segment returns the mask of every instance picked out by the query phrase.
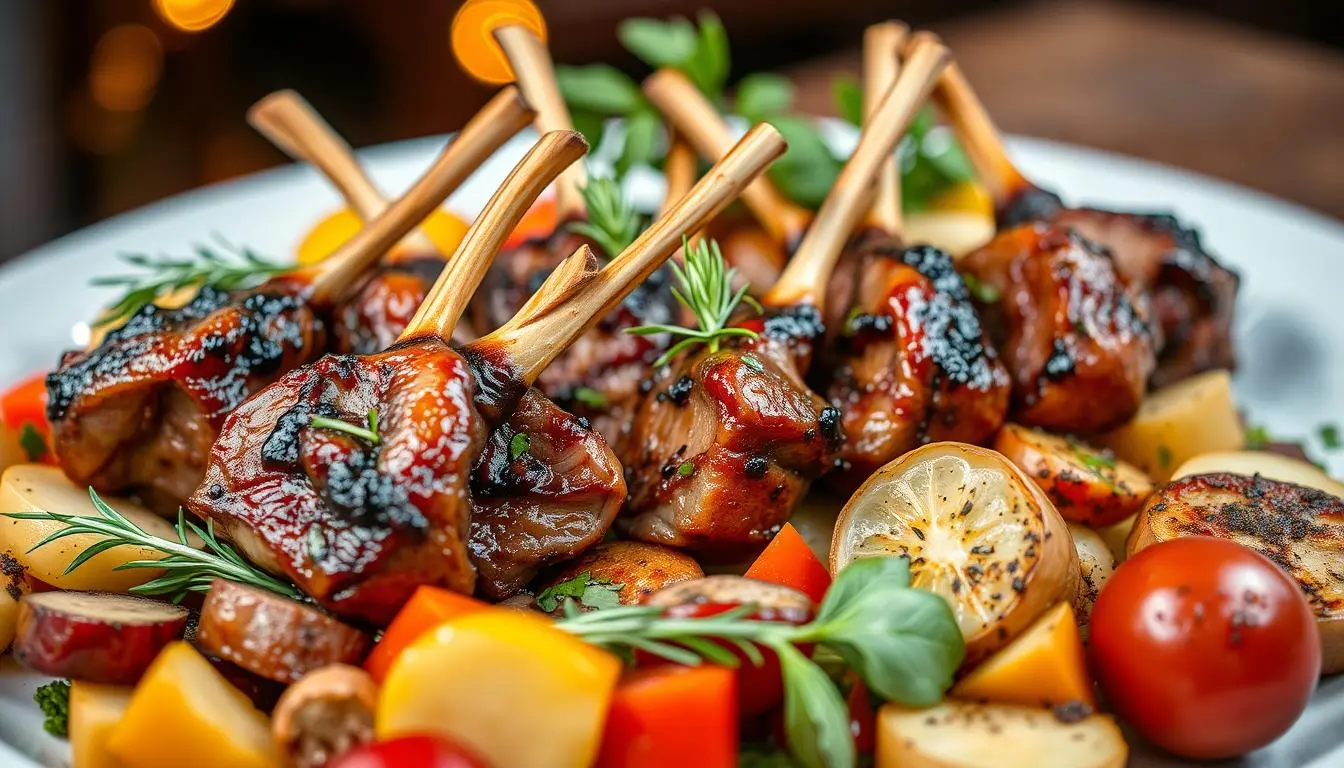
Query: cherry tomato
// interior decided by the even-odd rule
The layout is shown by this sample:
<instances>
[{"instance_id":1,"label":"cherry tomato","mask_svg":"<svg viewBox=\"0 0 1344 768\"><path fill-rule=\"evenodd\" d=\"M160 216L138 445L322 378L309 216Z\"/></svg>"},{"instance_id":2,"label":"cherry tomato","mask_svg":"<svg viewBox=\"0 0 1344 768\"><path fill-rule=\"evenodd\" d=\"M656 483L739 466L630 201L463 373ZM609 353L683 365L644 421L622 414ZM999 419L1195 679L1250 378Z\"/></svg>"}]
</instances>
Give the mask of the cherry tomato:
<instances>
[{"instance_id":1,"label":"cherry tomato","mask_svg":"<svg viewBox=\"0 0 1344 768\"><path fill-rule=\"evenodd\" d=\"M346 752L327 764L327 768L488 768L487 764L470 750L441 736L407 736L358 747Z\"/></svg>"},{"instance_id":2,"label":"cherry tomato","mask_svg":"<svg viewBox=\"0 0 1344 768\"><path fill-rule=\"evenodd\" d=\"M851 686L846 697L846 704L849 712L850 728L854 740L857 753L861 755L870 755L874 752L876 744L876 713L866 685L863 681L851 673Z\"/></svg>"},{"instance_id":3,"label":"cherry tomato","mask_svg":"<svg viewBox=\"0 0 1344 768\"><path fill-rule=\"evenodd\" d=\"M1091 616L1090 651L1094 669L1107 700L1124 720L1155 744L1175 754L1193 759L1215 759L1236 756L1268 744L1287 730L1306 707L1321 669L1321 644L1315 619L1297 584L1267 558L1230 540L1192 536L1154 545L1128 559L1104 586Z\"/></svg>"}]
</instances>

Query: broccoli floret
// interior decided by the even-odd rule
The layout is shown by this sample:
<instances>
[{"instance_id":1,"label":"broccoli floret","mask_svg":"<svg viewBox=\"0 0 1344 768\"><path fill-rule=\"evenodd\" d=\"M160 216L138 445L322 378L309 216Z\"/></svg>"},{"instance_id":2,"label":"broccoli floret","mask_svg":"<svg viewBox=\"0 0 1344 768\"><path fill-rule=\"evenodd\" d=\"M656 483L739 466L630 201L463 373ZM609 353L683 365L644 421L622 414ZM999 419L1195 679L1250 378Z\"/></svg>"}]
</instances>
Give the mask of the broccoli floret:
<instances>
[{"instance_id":1,"label":"broccoli floret","mask_svg":"<svg viewBox=\"0 0 1344 768\"><path fill-rule=\"evenodd\" d=\"M54 681L36 688L33 698L45 715L44 728L48 733L61 738L67 737L68 732L69 700L71 685L68 681Z\"/></svg>"}]
</instances>

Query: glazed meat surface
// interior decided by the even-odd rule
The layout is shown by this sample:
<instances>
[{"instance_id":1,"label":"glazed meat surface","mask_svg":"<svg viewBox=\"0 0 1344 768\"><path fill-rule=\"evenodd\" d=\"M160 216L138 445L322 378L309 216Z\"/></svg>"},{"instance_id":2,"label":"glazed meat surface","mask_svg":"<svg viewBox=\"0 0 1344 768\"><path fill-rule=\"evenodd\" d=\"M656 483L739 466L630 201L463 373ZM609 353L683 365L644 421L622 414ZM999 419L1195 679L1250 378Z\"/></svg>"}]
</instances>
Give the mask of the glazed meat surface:
<instances>
[{"instance_id":1,"label":"glazed meat surface","mask_svg":"<svg viewBox=\"0 0 1344 768\"><path fill-rule=\"evenodd\" d=\"M1136 412L1155 366L1156 337L1152 325L1147 293L1139 284L1126 282L1107 253L1069 228L1040 224L1027 224L1002 232L987 245L963 258L958 267L998 296L984 307L984 323L1010 374L1013 388L1012 407L1015 421L1067 433L1090 433L1118 426Z\"/></svg>"},{"instance_id":2,"label":"glazed meat surface","mask_svg":"<svg viewBox=\"0 0 1344 768\"><path fill-rule=\"evenodd\" d=\"M807 387L798 373L821 329L818 314L809 306L767 317L758 340L734 342L714 353L706 349L681 357L657 371L636 416L626 472L630 491L629 512L622 525L637 539L727 556L738 555L766 543L786 520L813 480L834 465L841 445L840 413Z\"/></svg>"},{"instance_id":3,"label":"glazed meat surface","mask_svg":"<svg viewBox=\"0 0 1344 768\"><path fill-rule=\"evenodd\" d=\"M332 334L336 353L368 355L383 351L394 343L412 319L444 265L444 260L436 255L424 255L382 265L374 270L356 294L334 312ZM455 333L454 340L470 341Z\"/></svg>"},{"instance_id":4,"label":"glazed meat surface","mask_svg":"<svg viewBox=\"0 0 1344 768\"><path fill-rule=\"evenodd\" d=\"M204 288L191 303L173 311L148 305L93 349L68 353L47 381L55 453L71 480L110 494L138 494L154 510L171 515L203 478L212 443L227 416L253 393L295 367L319 356L326 341L326 326L300 296L302 285L279 279L244 295Z\"/></svg>"},{"instance_id":5,"label":"glazed meat surface","mask_svg":"<svg viewBox=\"0 0 1344 768\"><path fill-rule=\"evenodd\" d=\"M1235 368L1236 358L1231 334L1239 276L1219 263L1202 245L1198 232L1184 227L1170 214L1117 213L1093 208L1066 209L1056 195L1037 189L1028 189L1000 211L1000 225L1007 228L1037 220L1069 227L1109 250L1123 278L1146 288L1151 293L1153 314L1163 342L1151 386L1162 387L1205 370Z\"/></svg>"},{"instance_id":6,"label":"glazed meat surface","mask_svg":"<svg viewBox=\"0 0 1344 768\"><path fill-rule=\"evenodd\" d=\"M329 356L283 377L229 416L212 453L205 481L186 503L190 511L211 521L255 564L286 577L334 613L381 626L388 622L416 587L427 583L470 594L476 578L466 550L470 510L467 486L472 466L487 438L487 425L474 406L475 378L465 360L441 341L422 341L398 346L370 357ZM380 441L375 445L361 437L310 423L316 415L365 426L369 412L377 412Z\"/></svg>"},{"instance_id":7,"label":"glazed meat surface","mask_svg":"<svg viewBox=\"0 0 1344 768\"><path fill-rule=\"evenodd\" d=\"M891 240L870 237L851 260L860 279L850 280L852 295L837 303L851 308L830 354L833 362L825 367L829 382L827 397L841 413L845 441L840 471L830 476L839 489L851 492L876 469L926 442L949 440L982 444L1006 419L1011 388L1008 373L985 335L965 284L954 268L951 255L930 246L902 248Z\"/></svg>"}]
</instances>

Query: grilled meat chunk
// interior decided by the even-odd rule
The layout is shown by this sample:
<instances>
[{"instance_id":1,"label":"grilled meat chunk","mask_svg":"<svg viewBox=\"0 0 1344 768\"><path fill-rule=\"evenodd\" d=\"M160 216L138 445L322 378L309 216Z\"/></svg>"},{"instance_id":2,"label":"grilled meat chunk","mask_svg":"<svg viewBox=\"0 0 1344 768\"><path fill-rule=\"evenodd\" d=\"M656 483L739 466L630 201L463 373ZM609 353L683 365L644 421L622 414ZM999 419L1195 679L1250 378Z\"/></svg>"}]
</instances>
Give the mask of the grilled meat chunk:
<instances>
[{"instance_id":1,"label":"grilled meat chunk","mask_svg":"<svg viewBox=\"0 0 1344 768\"><path fill-rule=\"evenodd\" d=\"M965 257L958 266L997 297L984 305L984 322L1012 378L1014 420L1060 432L1090 433L1118 426L1136 412L1154 368L1157 341L1147 293L1139 283L1126 281L1107 252L1066 227L1029 223L1003 232L987 245Z\"/></svg>"},{"instance_id":2,"label":"grilled meat chunk","mask_svg":"<svg viewBox=\"0 0 1344 768\"><path fill-rule=\"evenodd\" d=\"M338 353L368 355L383 351L394 343L409 323L444 266L444 260L436 254L398 260L377 267L354 296L334 312L332 332L334 351ZM454 340L465 342L470 334L459 329L454 332Z\"/></svg>"}]
</instances>

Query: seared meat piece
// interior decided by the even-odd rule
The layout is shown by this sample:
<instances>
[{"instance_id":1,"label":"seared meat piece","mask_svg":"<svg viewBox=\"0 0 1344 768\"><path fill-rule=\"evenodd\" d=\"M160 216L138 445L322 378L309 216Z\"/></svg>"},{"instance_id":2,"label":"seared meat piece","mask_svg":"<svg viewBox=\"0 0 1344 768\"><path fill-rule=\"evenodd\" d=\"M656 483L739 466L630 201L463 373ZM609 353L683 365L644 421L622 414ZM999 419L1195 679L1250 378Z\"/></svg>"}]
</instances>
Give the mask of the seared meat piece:
<instances>
[{"instance_id":1,"label":"seared meat piece","mask_svg":"<svg viewBox=\"0 0 1344 768\"><path fill-rule=\"evenodd\" d=\"M1005 420L1011 391L1008 373L984 333L969 294L947 253L927 245L908 249L871 240L858 269L863 279L851 314L838 343L826 396L843 415L842 426L846 438L841 471L831 477L838 487L851 492L874 471L908 451L932 441L985 442Z\"/></svg>"},{"instance_id":2,"label":"seared meat piece","mask_svg":"<svg viewBox=\"0 0 1344 768\"><path fill-rule=\"evenodd\" d=\"M386 349L394 343L416 312L444 265L444 260L435 253L381 265L377 267L352 298L337 310L333 319L333 348L337 353L369 355ZM458 335L455 328L455 339L469 340Z\"/></svg>"},{"instance_id":3,"label":"seared meat piece","mask_svg":"<svg viewBox=\"0 0 1344 768\"><path fill-rule=\"evenodd\" d=\"M1001 230L1036 221L1070 227L1108 250L1126 281L1151 293L1154 323L1160 356L1150 384L1159 388L1204 370L1236 367L1231 328L1239 278L1203 248L1198 233L1179 224L1174 217L1166 214L1121 213L1091 208L1065 208L1059 197L1034 185L1014 166L989 115L955 63L946 69L935 95L994 200ZM932 37L921 32L915 39Z\"/></svg>"},{"instance_id":4,"label":"seared meat piece","mask_svg":"<svg viewBox=\"0 0 1344 768\"><path fill-rule=\"evenodd\" d=\"M1059 432L1090 433L1118 426L1136 412L1155 364L1156 337L1147 293L1136 284L1125 281L1106 252L1069 228L1029 223L1001 233L986 246L966 256L959 264L961 270L998 295L995 301L984 306L985 323L1013 379L1013 420Z\"/></svg>"},{"instance_id":5,"label":"seared meat piece","mask_svg":"<svg viewBox=\"0 0 1344 768\"><path fill-rule=\"evenodd\" d=\"M149 304L92 350L67 352L57 370L48 376L48 416L53 428L53 447L67 475L79 485L88 484L105 493L136 493L154 510L170 515L201 481L213 441L225 417L254 392L276 379L279 375L322 354L326 328L318 310L303 298L304 282L282 277L250 293L234 294L205 288L186 306L171 311Z\"/></svg>"}]
</instances>

